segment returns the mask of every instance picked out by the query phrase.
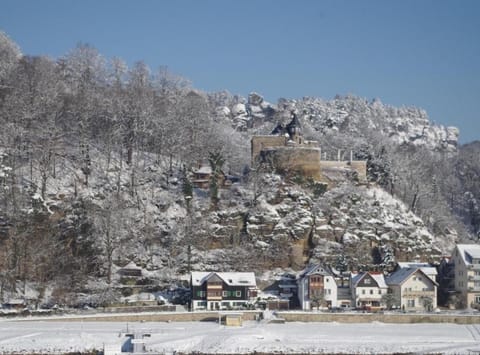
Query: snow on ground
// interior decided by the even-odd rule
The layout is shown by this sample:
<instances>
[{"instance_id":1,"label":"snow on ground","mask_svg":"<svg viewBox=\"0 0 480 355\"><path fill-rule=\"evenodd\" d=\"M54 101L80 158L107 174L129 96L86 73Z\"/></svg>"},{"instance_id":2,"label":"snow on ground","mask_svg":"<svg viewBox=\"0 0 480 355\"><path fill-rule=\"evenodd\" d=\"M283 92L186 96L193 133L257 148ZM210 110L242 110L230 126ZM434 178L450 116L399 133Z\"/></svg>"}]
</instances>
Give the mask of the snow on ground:
<instances>
[{"instance_id":1,"label":"snow on ground","mask_svg":"<svg viewBox=\"0 0 480 355\"><path fill-rule=\"evenodd\" d=\"M274 352L281 353L397 353L413 352L418 353L467 353L480 351L480 325L434 324L387 324L378 322L357 324L325 323L307 323L295 322L283 324L271 324L248 321L241 327L228 327L212 322L180 322L176 323L148 322L127 323L123 322L104 322L24 321L9 321L0 321L0 353L36 351L49 352L85 351L91 349L103 349L104 343L110 347L117 343L119 350L123 339L119 333L127 331L146 332L151 333L151 337L146 339L147 351L169 353L174 351L189 352L228 353Z\"/></svg>"}]
</instances>

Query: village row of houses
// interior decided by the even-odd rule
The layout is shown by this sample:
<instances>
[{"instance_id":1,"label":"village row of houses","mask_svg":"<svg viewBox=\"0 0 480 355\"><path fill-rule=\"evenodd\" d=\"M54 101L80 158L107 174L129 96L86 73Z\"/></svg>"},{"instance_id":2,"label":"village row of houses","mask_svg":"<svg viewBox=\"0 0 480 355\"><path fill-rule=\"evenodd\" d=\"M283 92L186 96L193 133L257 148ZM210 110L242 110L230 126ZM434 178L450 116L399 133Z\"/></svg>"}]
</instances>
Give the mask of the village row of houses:
<instances>
[{"instance_id":1,"label":"village row of houses","mask_svg":"<svg viewBox=\"0 0 480 355\"><path fill-rule=\"evenodd\" d=\"M444 287L443 292L452 296L455 300L455 306L462 308L480 306L480 245L458 244L450 257L446 259L438 268L425 263L408 262L398 263L396 270L388 275L380 272L341 273L322 264L311 265L294 277L284 278L278 282L275 294L277 305L286 303L288 307L295 305L304 310L323 308L353 308L373 311L389 308L397 308L406 311L432 310L437 308L439 286ZM254 272L191 272L191 310L214 310L242 308L255 303L259 298L259 293Z\"/></svg>"}]
</instances>

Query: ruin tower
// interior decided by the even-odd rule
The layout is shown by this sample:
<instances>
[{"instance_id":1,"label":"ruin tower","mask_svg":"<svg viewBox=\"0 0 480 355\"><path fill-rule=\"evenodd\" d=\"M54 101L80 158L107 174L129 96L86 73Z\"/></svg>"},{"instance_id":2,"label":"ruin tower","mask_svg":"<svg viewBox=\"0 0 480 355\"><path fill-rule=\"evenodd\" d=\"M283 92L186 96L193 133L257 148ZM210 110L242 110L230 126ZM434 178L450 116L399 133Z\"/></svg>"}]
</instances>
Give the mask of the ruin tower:
<instances>
[{"instance_id":1,"label":"ruin tower","mask_svg":"<svg viewBox=\"0 0 480 355\"><path fill-rule=\"evenodd\" d=\"M290 123L286 126L286 129L290 137L291 138L289 139L298 144L303 144L303 136L301 126L299 121L295 113L293 111L292 113L292 119Z\"/></svg>"}]
</instances>

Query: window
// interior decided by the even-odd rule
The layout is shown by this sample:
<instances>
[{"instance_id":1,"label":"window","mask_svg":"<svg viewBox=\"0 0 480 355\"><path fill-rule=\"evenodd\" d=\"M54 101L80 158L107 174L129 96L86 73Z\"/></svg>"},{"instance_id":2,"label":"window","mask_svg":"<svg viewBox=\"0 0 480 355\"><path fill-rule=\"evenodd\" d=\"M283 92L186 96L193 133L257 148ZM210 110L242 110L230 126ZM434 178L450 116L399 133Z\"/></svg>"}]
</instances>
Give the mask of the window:
<instances>
[{"instance_id":1,"label":"window","mask_svg":"<svg viewBox=\"0 0 480 355\"><path fill-rule=\"evenodd\" d=\"M237 297L241 297L241 291L235 291L235 296Z\"/></svg>"},{"instance_id":2,"label":"window","mask_svg":"<svg viewBox=\"0 0 480 355\"><path fill-rule=\"evenodd\" d=\"M365 290L363 288L362 293L363 294L365 294Z\"/></svg>"},{"instance_id":3,"label":"window","mask_svg":"<svg viewBox=\"0 0 480 355\"><path fill-rule=\"evenodd\" d=\"M379 295L383 294L382 293L381 289L379 289L378 292Z\"/></svg>"},{"instance_id":4,"label":"window","mask_svg":"<svg viewBox=\"0 0 480 355\"><path fill-rule=\"evenodd\" d=\"M476 295L474 299L474 302L478 304L480 304L480 295Z\"/></svg>"},{"instance_id":5,"label":"window","mask_svg":"<svg viewBox=\"0 0 480 355\"><path fill-rule=\"evenodd\" d=\"M415 300L407 300L407 307L415 307Z\"/></svg>"},{"instance_id":6,"label":"window","mask_svg":"<svg viewBox=\"0 0 480 355\"><path fill-rule=\"evenodd\" d=\"M205 293L206 295L205 291L197 291L197 297L203 298L204 296L205 298Z\"/></svg>"},{"instance_id":7,"label":"window","mask_svg":"<svg viewBox=\"0 0 480 355\"><path fill-rule=\"evenodd\" d=\"M373 290L371 288L370 293L372 296L373 294Z\"/></svg>"},{"instance_id":8,"label":"window","mask_svg":"<svg viewBox=\"0 0 480 355\"><path fill-rule=\"evenodd\" d=\"M371 280L369 278L365 278L367 279L364 279L364 283L367 284L371 284Z\"/></svg>"},{"instance_id":9,"label":"window","mask_svg":"<svg viewBox=\"0 0 480 355\"><path fill-rule=\"evenodd\" d=\"M220 291L208 291L208 297L220 297L222 296L222 292Z\"/></svg>"},{"instance_id":10,"label":"window","mask_svg":"<svg viewBox=\"0 0 480 355\"><path fill-rule=\"evenodd\" d=\"M229 292L227 291L223 291L222 293L222 297L228 297L229 296Z\"/></svg>"}]
</instances>

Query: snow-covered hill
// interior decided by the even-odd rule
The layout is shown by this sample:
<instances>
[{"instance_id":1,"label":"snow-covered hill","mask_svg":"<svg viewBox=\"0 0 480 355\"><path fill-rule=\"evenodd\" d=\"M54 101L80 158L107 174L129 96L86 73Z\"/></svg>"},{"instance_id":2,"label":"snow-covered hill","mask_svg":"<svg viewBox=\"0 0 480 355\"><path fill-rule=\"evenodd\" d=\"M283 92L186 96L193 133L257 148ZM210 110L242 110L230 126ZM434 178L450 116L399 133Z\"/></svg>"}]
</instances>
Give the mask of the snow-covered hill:
<instances>
[{"instance_id":1,"label":"snow-covered hill","mask_svg":"<svg viewBox=\"0 0 480 355\"><path fill-rule=\"evenodd\" d=\"M330 100L306 97L298 100L288 99L280 99L276 106L264 101L262 96L256 93L251 93L246 101L238 103L232 103L231 107L219 105L218 111L222 117L231 119L236 128L245 130L262 126L264 122L282 121L289 118L289 113L293 110L298 112L307 131L314 132L321 135L341 133L360 137L372 132L380 133L397 145L408 144L425 147L432 150L444 150L452 152L456 150L458 143L459 130L455 127L446 127L432 123L425 110L414 107L396 107L384 104L379 99L375 99L370 101L360 97L350 95L346 96L339 96Z\"/></svg>"}]
</instances>

